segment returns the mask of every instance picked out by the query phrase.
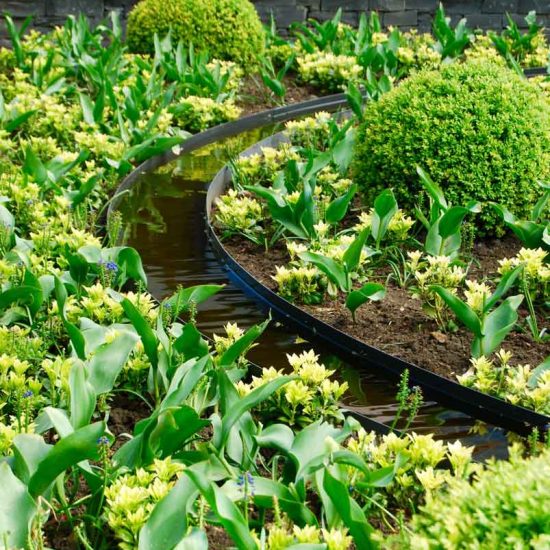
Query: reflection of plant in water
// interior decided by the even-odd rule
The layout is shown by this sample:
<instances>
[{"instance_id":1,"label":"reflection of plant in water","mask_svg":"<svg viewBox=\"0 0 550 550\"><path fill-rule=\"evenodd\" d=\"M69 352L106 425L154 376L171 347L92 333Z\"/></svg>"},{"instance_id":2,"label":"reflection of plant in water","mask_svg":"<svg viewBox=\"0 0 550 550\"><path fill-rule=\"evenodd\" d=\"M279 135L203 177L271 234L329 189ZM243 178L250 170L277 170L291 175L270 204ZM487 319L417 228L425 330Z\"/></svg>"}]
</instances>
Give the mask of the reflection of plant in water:
<instances>
[{"instance_id":1,"label":"reflection of plant in water","mask_svg":"<svg viewBox=\"0 0 550 550\"><path fill-rule=\"evenodd\" d=\"M120 208L126 228L125 238L135 237L138 224L147 226L149 232L158 234L166 232L167 226L161 211L155 203L162 198L171 198L182 199L188 192L182 185L182 180L171 178L169 174L155 174L146 175L123 201Z\"/></svg>"}]
</instances>

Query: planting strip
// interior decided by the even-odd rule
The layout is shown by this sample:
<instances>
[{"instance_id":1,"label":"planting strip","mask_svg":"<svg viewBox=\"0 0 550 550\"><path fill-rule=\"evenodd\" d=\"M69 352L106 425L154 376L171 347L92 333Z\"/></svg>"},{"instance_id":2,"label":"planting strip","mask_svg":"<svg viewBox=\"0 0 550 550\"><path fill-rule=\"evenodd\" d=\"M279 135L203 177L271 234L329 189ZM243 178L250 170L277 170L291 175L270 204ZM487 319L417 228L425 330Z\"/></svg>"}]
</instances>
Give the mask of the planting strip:
<instances>
[{"instance_id":1,"label":"planting strip","mask_svg":"<svg viewBox=\"0 0 550 550\"><path fill-rule=\"evenodd\" d=\"M550 417L516 405L467 387L366 344L316 318L280 296L261 283L232 257L216 234L210 222L214 202L225 190L231 179L231 171L227 165L217 173L209 187L206 203L207 228L213 248L230 273L231 278L246 292L265 305L274 315L293 327L302 337L312 342L319 341L357 367L386 373L393 377L400 376L405 370L409 370L411 381L423 388L427 394L448 406L476 418L515 432L522 435L529 435L533 428L537 428L541 435L550 429ZM279 143L287 141L283 134L279 133L264 140L247 149L242 155L261 153L261 147L276 147Z\"/></svg>"}]
</instances>

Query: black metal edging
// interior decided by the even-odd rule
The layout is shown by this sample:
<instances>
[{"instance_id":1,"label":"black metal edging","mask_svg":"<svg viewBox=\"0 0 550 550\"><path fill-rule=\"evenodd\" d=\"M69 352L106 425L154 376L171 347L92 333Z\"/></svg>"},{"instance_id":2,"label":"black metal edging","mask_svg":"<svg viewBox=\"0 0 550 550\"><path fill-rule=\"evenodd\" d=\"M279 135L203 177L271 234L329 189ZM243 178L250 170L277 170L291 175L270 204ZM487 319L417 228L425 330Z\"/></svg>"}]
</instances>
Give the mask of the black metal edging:
<instances>
[{"instance_id":1,"label":"black metal edging","mask_svg":"<svg viewBox=\"0 0 550 550\"><path fill-rule=\"evenodd\" d=\"M396 377L409 370L411 381L421 386L441 402L454 409L465 413L473 417L510 430L523 435L529 435L535 426L542 434L550 429L550 417L525 408L510 404L503 400L466 387L423 368L405 361L364 343L316 318L283 298L261 283L231 256L216 234L210 222L212 209L215 199L222 194L231 179L231 173L227 165L218 172L208 188L206 206L208 235L214 250L229 272L232 279L247 293L261 302L278 317L294 327L303 338L312 341L318 340L357 366L368 366L369 370L379 370ZM248 155L260 152L261 146L274 146L286 140L282 133L267 138L247 149L242 155Z\"/></svg>"},{"instance_id":2,"label":"black metal edging","mask_svg":"<svg viewBox=\"0 0 550 550\"><path fill-rule=\"evenodd\" d=\"M191 136L170 150L150 158L141 164L125 177L116 190L107 210L107 220L119 208L124 192L132 188L139 178L144 174L175 160L180 156L230 137L234 137L247 131L254 130L272 124L283 122L303 116L315 113L322 110L333 111L348 104L344 92L332 95L316 98L295 104L276 108L246 116L233 122L225 123Z\"/></svg>"},{"instance_id":3,"label":"black metal edging","mask_svg":"<svg viewBox=\"0 0 550 550\"><path fill-rule=\"evenodd\" d=\"M344 93L314 99L292 105L277 108L247 116L236 121L223 124L192 136L183 142L177 148L151 158L140 165L124 178L116 190L107 210L107 224L109 224L112 214L118 210L125 192L131 189L139 180L142 175L175 160L180 156L224 139L236 136L244 132L264 127L268 125L293 119L318 112L322 110L333 111L348 104ZM371 418L360 412L342 406L343 414L356 418L365 429L383 435L393 432L401 436L400 430L392 430L389 426ZM253 363L249 362L249 369L254 374L261 375L263 368ZM118 237L122 237L122 230Z\"/></svg>"}]
</instances>

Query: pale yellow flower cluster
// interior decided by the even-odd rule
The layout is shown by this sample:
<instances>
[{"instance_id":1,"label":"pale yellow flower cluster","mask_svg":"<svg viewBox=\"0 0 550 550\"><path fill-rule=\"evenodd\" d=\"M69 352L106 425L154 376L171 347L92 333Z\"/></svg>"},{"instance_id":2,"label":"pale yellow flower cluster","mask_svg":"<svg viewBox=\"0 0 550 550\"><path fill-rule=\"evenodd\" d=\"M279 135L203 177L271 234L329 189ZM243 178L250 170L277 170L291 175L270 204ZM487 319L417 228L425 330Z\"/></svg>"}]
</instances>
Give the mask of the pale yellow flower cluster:
<instances>
[{"instance_id":1,"label":"pale yellow flower cluster","mask_svg":"<svg viewBox=\"0 0 550 550\"><path fill-rule=\"evenodd\" d=\"M288 361L297 379L289 382L271 396L269 401L262 403L258 412L268 414L272 412L278 415L278 419L292 425L307 425L321 418L342 420L337 402L349 387L346 382L341 383L331 379L334 371L327 369L323 364L319 363L319 356L311 350L300 354L287 355ZM248 384L240 382L238 388L241 395L245 395L266 383L283 375L282 371L272 368L264 369L261 377L253 377L252 382Z\"/></svg>"},{"instance_id":2,"label":"pale yellow flower cluster","mask_svg":"<svg viewBox=\"0 0 550 550\"><path fill-rule=\"evenodd\" d=\"M105 493L107 508L106 516L107 522L119 541L119 547L123 550L133 550L137 547L140 530L146 522L156 504L171 490L184 468L180 463L172 462L171 457L163 460L155 459L152 465L145 469L140 467L133 473L122 475L106 488Z\"/></svg>"},{"instance_id":3,"label":"pale yellow flower cluster","mask_svg":"<svg viewBox=\"0 0 550 550\"><path fill-rule=\"evenodd\" d=\"M330 91L337 91L345 88L349 82L357 81L363 73L363 69L358 63L354 56L346 55L335 55L334 53L325 51L318 51L297 57L298 71L299 76L303 81Z\"/></svg>"},{"instance_id":4,"label":"pale yellow flower cluster","mask_svg":"<svg viewBox=\"0 0 550 550\"><path fill-rule=\"evenodd\" d=\"M292 267L276 266L276 274L271 278L277 283L278 289L278 293L283 297L290 301L297 301L303 303L315 303L316 296L321 300L327 285L326 277L315 267L304 266Z\"/></svg>"},{"instance_id":5,"label":"pale yellow flower cluster","mask_svg":"<svg viewBox=\"0 0 550 550\"><path fill-rule=\"evenodd\" d=\"M235 103L233 99L228 99L222 102L220 102L208 97L188 96L181 99L173 108L172 113L175 121L179 127L192 132L197 132L202 131L212 126L237 119L241 115L241 110Z\"/></svg>"},{"instance_id":6,"label":"pale yellow flower cluster","mask_svg":"<svg viewBox=\"0 0 550 550\"><path fill-rule=\"evenodd\" d=\"M396 241L400 241L404 240L408 237L409 233L415 222L410 216L406 215L404 211L399 208L396 213L390 221L388 225L388 234L386 235L386 239ZM372 209L368 212L361 212L359 218L359 222L355 227L356 231L359 232L366 228L370 228L372 224L372 218L374 213L374 209Z\"/></svg>"},{"instance_id":7,"label":"pale yellow flower cluster","mask_svg":"<svg viewBox=\"0 0 550 550\"><path fill-rule=\"evenodd\" d=\"M216 200L215 222L222 228L232 231L245 233L262 231L259 225L263 218L263 211L260 203L256 199L241 195L235 190L230 189L226 193Z\"/></svg>"},{"instance_id":8,"label":"pale yellow flower cluster","mask_svg":"<svg viewBox=\"0 0 550 550\"><path fill-rule=\"evenodd\" d=\"M329 550L349 550L352 546L353 541L346 528L337 528L327 529L309 525L302 527L285 522L280 525L272 525L267 528L267 537L265 541L265 550L284 550L299 544L308 545L319 545L324 543L323 547ZM259 546L261 545L260 540L256 538Z\"/></svg>"},{"instance_id":9,"label":"pale yellow flower cluster","mask_svg":"<svg viewBox=\"0 0 550 550\"><path fill-rule=\"evenodd\" d=\"M413 433L401 437L393 433L379 437L373 432L367 432L361 428L354 437L347 441L346 447L364 458L374 469L392 466L399 455L408 458L398 471L392 485L387 489L392 497L403 504L413 502L419 498L419 494L423 494L437 489L453 478L467 478L477 470L472 460L473 447L464 447L460 441L446 443L434 439L432 434L424 435ZM349 482L352 486L361 481L361 475L355 469L349 468ZM451 465L450 471L441 464L447 459Z\"/></svg>"},{"instance_id":10,"label":"pale yellow flower cluster","mask_svg":"<svg viewBox=\"0 0 550 550\"><path fill-rule=\"evenodd\" d=\"M529 365L512 365L510 361L513 354L501 349L493 359L482 356L476 359L472 358L470 369L464 374L457 377L460 383L468 387L474 388L484 393L497 396L513 404L523 406L544 414L550 414L550 369L533 378L533 368Z\"/></svg>"}]
</instances>

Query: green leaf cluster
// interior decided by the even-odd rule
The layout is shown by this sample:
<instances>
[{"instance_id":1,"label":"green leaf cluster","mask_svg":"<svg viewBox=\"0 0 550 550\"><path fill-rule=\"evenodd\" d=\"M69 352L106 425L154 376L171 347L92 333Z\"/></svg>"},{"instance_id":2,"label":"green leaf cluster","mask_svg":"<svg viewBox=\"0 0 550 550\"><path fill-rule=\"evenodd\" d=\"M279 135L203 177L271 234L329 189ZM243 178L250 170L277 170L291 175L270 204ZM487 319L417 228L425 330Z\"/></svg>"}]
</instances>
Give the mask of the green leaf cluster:
<instances>
[{"instance_id":1,"label":"green leaf cluster","mask_svg":"<svg viewBox=\"0 0 550 550\"><path fill-rule=\"evenodd\" d=\"M141 0L129 14L128 22L127 41L132 52L149 53L153 52L155 34L163 37L171 30L175 41L182 40L185 45L193 44L197 51L208 51L213 57L236 61L245 66L251 63L257 63L257 56L263 51L264 43L263 28L254 6L247 0Z\"/></svg>"},{"instance_id":2,"label":"green leaf cluster","mask_svg":"<svg viewBox=\"0 0 550 550\"><path fill-rule=\"evenodd\" d=\"M463 205L473 200L483 203L494 201L505 207L516 216L526 218L542 193L536 179L545 179L550 172L550 101L539 88L507 68L485 61L474 60L459 64L455 63L438 71L422 71L410 77L397 87L366 107L356 143L354 166L355 182L359 184L365 204L372 204L376 196L388 186L392 188L400 205L410 211L416 206L423 189L416 173L416 166L421 166L442 190L450 204ZM475 220L481 234L491 235L501 234L503 229L498 215L493 209L485 209Z\"/></svg>"}]
</instances>

